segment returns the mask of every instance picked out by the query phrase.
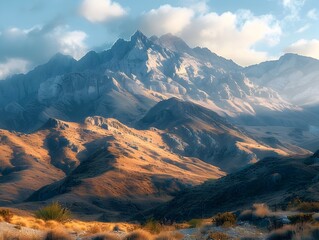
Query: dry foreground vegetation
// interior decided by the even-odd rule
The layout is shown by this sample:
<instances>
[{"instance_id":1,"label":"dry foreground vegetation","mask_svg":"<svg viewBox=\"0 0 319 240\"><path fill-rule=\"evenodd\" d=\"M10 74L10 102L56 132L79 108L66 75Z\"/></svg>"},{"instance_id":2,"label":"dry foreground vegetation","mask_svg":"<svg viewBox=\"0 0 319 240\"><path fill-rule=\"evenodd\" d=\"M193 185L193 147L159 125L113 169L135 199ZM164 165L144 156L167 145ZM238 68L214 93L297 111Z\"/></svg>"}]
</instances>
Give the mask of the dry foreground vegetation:
<instances>
[{"instance_id":1,"label":"dry foreground vegetation","mask_svg":"<svg viewBox=\"0 0 319 240\"><path fill-rule=\"evenodd\" d=\"M205 240L251 240L255 239L276 240L284 239L289 240L314 240L319 239L319 202L306 202L296 198L287 205L273 212L266 204L254 204L250 209L234 212L229 212L219 213L209 219L193 219L187 222L179 223L162 224L158 221L151 219L143 223L126 223L86 222L78 220L72 218L72 213L58 202L54 202L38 210L32 214L14 209L0 209L0 240L70 240L74 239L93 240L116 240L176 240L181 239L190 240L194 239Z\"/></svg>"}]
</instances>

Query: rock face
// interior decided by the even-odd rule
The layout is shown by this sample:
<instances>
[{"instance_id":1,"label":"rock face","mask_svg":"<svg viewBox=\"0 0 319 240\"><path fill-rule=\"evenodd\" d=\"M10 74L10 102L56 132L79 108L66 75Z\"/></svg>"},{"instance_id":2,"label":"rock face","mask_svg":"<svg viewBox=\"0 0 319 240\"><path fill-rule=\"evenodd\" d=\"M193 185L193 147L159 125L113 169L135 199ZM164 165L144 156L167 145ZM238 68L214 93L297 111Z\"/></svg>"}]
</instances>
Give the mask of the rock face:
<instances>
[{"instance_id":1,"label":"rock face","mask_svg":"<svg viewBox=\"0 0 319 240\"><path fill-rule=\"evenodd\" d=\"M248 209L256 202L261 202L269 205L280 206L289 202L297 196L308 201L319 201L318 181L319 165L309 158L289 159L285 158L281 159L275 158L267 158L247 168L233 174L228 175L216 181L209 181L199 186L197 186L177 195L173 200L149 212L150 216L160 219L183 220L202 217L203 218L210 217L219 212Z\"/></svg>"},{"instance_id":2,"label":"rock face","mask_svg":"<svg viewBox=\"0 0 319 240\"><path fill-rule=\"evenodd\" d=\"M247 67L244 71L251 81L259 85L271 88L275 90L286 99L296 105L315 105L319 104L319 99L318 95L319 87L319 60L294 54L287 54L278 59L280 60L266 62L253 66Z\"/></svg>"},{"instance_id":3,"label":"rock face","mask_svg":"<svg viewBox=\"0 0 319 240\"><path fill-rule=\"evenodd\" d=\"M134 123L142 115L154 105L161 100L174 96L203 104L221 114L232 116L243 114L255 114L260 111L279 111L295 108L286 102L273 90L255 85L245 75L242 68L231 61L218 56L207 49L199 48L190 48L182 40L171 35L165 35L159 38L155 37L148 38L140 32L136 32L128 42L120 38L111 49L100 53L90 52L78 61L66 56L59 54L52 58L48 63L38 67L25 75L18 75L4 81L0 81L0 127L13 130L30 131L37 129L50 118L54 118L67 121L83 122L86 117L94 115L116 118L129 125Z\"/></svg>"}]
</instances>

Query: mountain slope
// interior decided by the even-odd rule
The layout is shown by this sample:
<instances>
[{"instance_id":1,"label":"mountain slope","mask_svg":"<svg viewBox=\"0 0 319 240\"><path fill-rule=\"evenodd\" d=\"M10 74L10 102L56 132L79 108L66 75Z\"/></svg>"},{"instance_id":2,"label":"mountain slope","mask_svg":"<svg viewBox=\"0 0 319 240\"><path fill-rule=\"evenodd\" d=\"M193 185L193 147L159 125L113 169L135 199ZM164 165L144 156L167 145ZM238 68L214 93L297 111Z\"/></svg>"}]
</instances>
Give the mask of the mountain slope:
<instances>
[{"instance_id":1,"label":"mountain slope","mask_svg":"<svg viewBox=\"0 0 319 240\"><path fill-rule=\"evenodd\" d=\"M282 96L292 103L299 105L310 105L319 103L319 98L317 93L319 89L319 60L294 54L286 54L279 59L280 60L266 62L248 67L244 71L249 78L255 83L259 85L269 87L277 91Z\"/></svg>"},{"instance_id":2,"label":"mountain slope","mask_svg":"<svg viewBox=\"0 0 319 240\"><path fill-rule=\"evenodd\" d=\"M27 197L30 201L41 200L57 200L67 203L74 212L80 214L85 213L86 209L92 209L86 214L99 218L103 213L110 219L117 219L126 215L127 211L137 212L171 199L173 194L187 187L201 183L206 180L223 176L224 172L219 169L196 158L183 157L168 151L168 147L163 140L159 130L141 131L129 128L114 119L105 119L101 117L88 117L83 124L70 123L51 119L38 132L31 134L10 133L6 131L1 131L0 149L2 154L0 160L0 177L1 187L7 191L1 191L1 205L17 204L21 207L27 208L36 206L40 203L22 203Z\"/></svg>"},{"instance_id":3,"label":"mountain slope","mask_svg":"<svg viewBox=\"0 0 319 240\"><path fill-rule=\"evenodd\" d=\"M222 169L227 172L232 172L241 168L250 163L254 163L266 156L281 156L309 154L309 152L292 145L283 143L275 138L269 139L254 138L228 122L225 118L221 117L213 111L193 103L180 100L176 98L162 101L153 107L138 123L139 128L146 129L154 127L165 131L163 138L172 151L185 156L197 157Z\"/></svg>"},{"instance_id":4,"label":"mountain slope","mask_svg":"<svg viewBox=\"0 0 319 240\"><path fill-rule=\"evenodd\" d=\"M244 74L241 67L230 61L218 56L207 49L197 48L191 49L182 40L171 35L165 35L160 38L148 38L140 32L136 32L128 42L120 38L109 50L100 53L90 52L78 61L66 56L58 55L46 64L38 67L26 75L19 75L0 82L0 127L3 128L29 132L37 129L50 118L54 118L66 121L82 122L87 116L97 115L116 118L128 125L133 125L135 121L156 103L164 99L174 96L199 103L221 114L233 116L244 114L254 115L261 111L282 111L286 109L296 109L286 102L273 90L255 85Z\"/></svg>"},{"instance_id":5,"label":"mountain slope","mask_svg":"<svg viewBox=\"0 0 319 240\"><path fill-rule=\"evenodd\" d=\"M279 205L286 204L294 198L299 197L308 201L319 201L318 182L319 167L318 164L318 154L308 158L284 158L280 159L276 158L267 158L247 168L233 174L228 175L216 181L209 181L202 184L177 195L172 201L168 202L148 213L157 219L182 220L186 220L194 218L208 218L219 212L228 211L233 211L248 208L255 203L265 203L271 205Z\"/></svg>"}]
</instances>

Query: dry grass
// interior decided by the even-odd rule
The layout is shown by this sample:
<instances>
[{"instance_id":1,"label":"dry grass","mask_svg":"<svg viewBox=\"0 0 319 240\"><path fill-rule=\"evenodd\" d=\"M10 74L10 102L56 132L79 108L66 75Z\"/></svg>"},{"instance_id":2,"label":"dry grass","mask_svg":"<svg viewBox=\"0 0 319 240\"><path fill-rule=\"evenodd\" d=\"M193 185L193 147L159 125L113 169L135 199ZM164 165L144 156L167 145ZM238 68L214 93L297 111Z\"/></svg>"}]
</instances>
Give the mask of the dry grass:
<instances>
[{"instance_id":1,"label":"dry grass","mask_svg":"<svg viewBox=\"0 0 319 240\"><path fill-rule=\"evenodd\" d=\"M8 209L0 209L0 221L10 222L8 223L10 223L13 216L13 213Z\"/></svg>"},{"instance_id":2,"label":"dry grass","mask_svg":"<svg viewBox=\"0 0 319 240\"><path fill-rule=\"evenodd\" d=\"M212 232L214 233L210 233L207 237L206 240L228 240L232 238L227 234L222 232Z\"/></svg>"},{"instance_id":3,"label":"dry grass","mask_svg":"<svg viewBox=\"0 0 319 240\"><path fill-rule=\"evenodd\" d=\"M26 235L18 231L5 231L7 232L0 233L0 240L43 240L43 238L42 237L35 234L30 234L26 236Z\"/></svg>"},{"instance_id":4,"label":"dry grass","mask_svg":"<svg viewBox=\"0 0 319 240\"><path fill-rule=\"evenodd\" d=\"M154 238L154 236L150 233L144 230L140 229L138 230L136 230L130 233L126 236L125 236L124 240L153 240Z\"/></svg>"},{"instance_id":5,"label":"dry grass","mask_svg":"<svg viewBox=\"0 0 319 240\"><path fill-rule=\"evenodd\" d=\"M154 240L180 240L184 238L184 235L178 232L165 232L161 233L154 238Z\"/></svg>"},{"instance_id":6,"label":"dry grass","mask_svg":"<svg viewBox=\"0 0 319 240\"><path fill-rule=\"evenodd\" d=\"M92 240L120 240L120 237L114 234L110 233L104 233L106 234L101 234L94 236L91 237Z\"/></svg>"},{"instance_id":7,"label":"dry grass","mask_svg":"<svg viewBox=\"0 0 319 240\"><path fill-rule=\"evenodd\" d=\"M263 218L269 215L270 213L269 207L265 204L254 204L253 207L252 217L259 218Z\"/></svg>"},{"instance_id":8,"label":"dry grass","mask_svg":"<svg viewBox=\"0 0 319 240\"><path fill-rule=\"evenodd\" d=\"M72 240L75 239L71 237L69 233L68 233L63 229L57 228L59 229L50 230L45 237L44 240Z\"/></svg>"},{"instance_id":9,"label":"dry grass","mask_svg":"<svg viewBox=\"0 0 319 240\"><path fill-rule=\"evenodd\" d=\"M87 236L95 234L108 232L112 231L115 227L121 229L122 231L129 232L141 227L141 226L137 224L125 223L109 223L97 222L91 221L93 222L87 222L76 220L75 219L67 222L59 222L51 220L47 221L30 216L21 216L13 215L10 220L11 224L15 225L18 228L25 227L37 230L48 231L58 229L63 229L69 232L86 233Z\"/></svg>"}]
</instances>

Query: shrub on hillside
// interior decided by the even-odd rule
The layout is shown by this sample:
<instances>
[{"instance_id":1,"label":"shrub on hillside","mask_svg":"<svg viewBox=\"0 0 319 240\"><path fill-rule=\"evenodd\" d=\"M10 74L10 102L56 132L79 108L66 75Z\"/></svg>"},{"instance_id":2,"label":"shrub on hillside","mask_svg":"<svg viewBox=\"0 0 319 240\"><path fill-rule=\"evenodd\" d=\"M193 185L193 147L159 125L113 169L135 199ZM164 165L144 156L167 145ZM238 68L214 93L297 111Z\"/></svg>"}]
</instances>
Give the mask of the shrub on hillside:
<instances>
[{"instance_id":1,"label":"shrub on hillside","mask_svg":"<svg viewBox=\"0 0 319 240\"><path fill-rule=\"evenodd\" d=\"M203 223L203 220L201 219L191 219L188 223L190 226L190 228L194 228L201 227Z\"/></svg>"},{"instance_id":2,"label":"shrub on hillside","mask_svg":"<svg viewBox=\"0 0 319 240\"><path fill-rule=\"evenodd\" d=\"M298 205L297 210L304 212L315 212L319 211L319 202L302 202Z\"/></svg>"},{"instance_id":3,"label":"shrub on hillside","mask_svg":"<svg viewBox=\"0 0 319 240\"><path fill-rule=\"evenodd\" d=\"M0 209L0 216L5 222L9 222L10 223L13 216L13 213L8 209Z\"/></svg>"},{"instance_id":4,"label":"shrub on hillside","mask_svg":"<svg viewBox=\"0 0 319 240\"><path fill-rule=\"evenodd\" d=\"M71 218L71 214L69 210L66 208L62 207L62 205L57 202L54 202L40 209L35 213L36 217L45 220L52 220L60 222L64 222L70 219Z\"/></svg>"},{"instance_id":5,"label":"shrub on hillside","mask_svg":"<svg viewBox=\"0 0 319 240\"><path fill-rule=\"evenodd\" d=\"M234 214L230 212L227 212L223 213L219 213L214 217L213 218L213 222L218 226L230 227L236 224L236 218L235 214Z\"/></svg>"},{"instance_id":6,"label":"shrub on hillside","mask_svg":"<svg viewBox=\"0 0 319 240\"><path fill-rule=\"evenodd\" d=\"M49 231L45 237L45 240L72 240L73 238L67 233L63 230L58 229L54 229L54 230Z\"/></svg>"},{"instance_id":7,"label":"shrub on hillside","mask_svg":"<svg viewBox=\"0 0 319 240\"><path fill-rule=\"evenodd\" d=\"M319 210L319 202L309 202L303 201L299 198L295 198L290 202L289 203L287 207L289 209L296 210L304 212L318 212Z\"/></svg>"},{"instance_id":8,"label":"shrub on hillside","mask_svg":"<svg viewBox=\"0 0 319 240\"><path fill-rule=\"evenodd\" d=\"M211 233L207 236L206 240L230 240L231 238L228 234L221 232L213 232L215 233Z\"/></svg>"},{"instance_id":9,"label":"shrub on hillside","mask_svg":"<svg viewBox=\"0 0 319 240\"><path fill-rule=\"evenodd\" d=\"M107 233L98 235L92 237L92 240L118 240L120 239L117 235L109 233Z\"/></svg>"},{"instance_id":10,"label":"shrub on hillside","mask_svg":"<svg viewBox=\"0 0 319 240\"><path fill-rule=\"evenodd\" d=\"M252 218L264 218L270 214L270 212L269 207L265 204L254 204L253 207Z\"/></svg>"},{"instance_id":11,"label":"shrub on hillside","mask_svg":"<svg viewBox=\"0 0 319 240\"><path fill-rule=\"evenodd\" d=\"M295 234L295 231L293 227L291 226L287 226L280 229L276 230L269 234L266 240L292 240Z\"/></svg>"},{"instance_id":12,"label":"shrub on hillside","mask_svg":"<svg viewBox=\"0 0 319 240\"><path fill-rule=\"evenodd\" d=\"M150 220L147 220L145 224L143 226L144 229L151 233L156 234L160 233L161 232L163 228L162 224L158 221L153 219L148 219Z\"/></svg>"},{"instance_id":13,"label":"shrub on hillside","mask_svg":"<svg viewBox=\"0 0 319 240\"><path fill-rule=\"evenodd\" d=\"M288 218L292 224L302 223L313 222L314 218L313 220L312 214L308 214L300 213L301 214L291 215L293 216L288 216Z\"/></svg>"}]
</instances>

